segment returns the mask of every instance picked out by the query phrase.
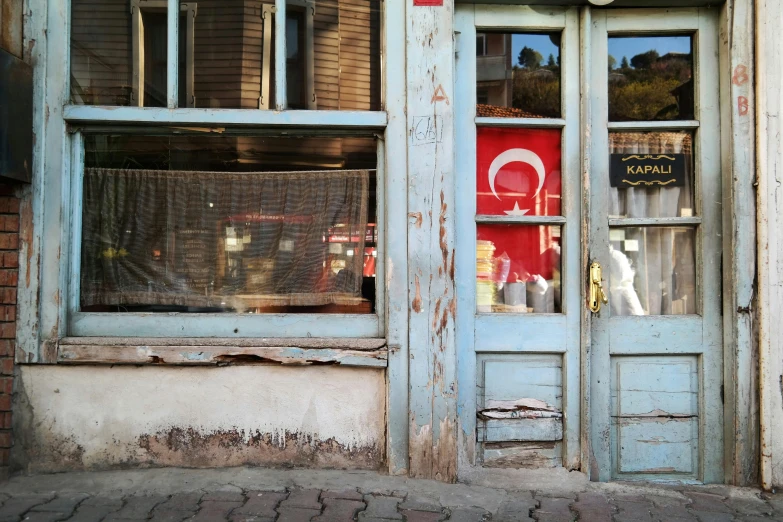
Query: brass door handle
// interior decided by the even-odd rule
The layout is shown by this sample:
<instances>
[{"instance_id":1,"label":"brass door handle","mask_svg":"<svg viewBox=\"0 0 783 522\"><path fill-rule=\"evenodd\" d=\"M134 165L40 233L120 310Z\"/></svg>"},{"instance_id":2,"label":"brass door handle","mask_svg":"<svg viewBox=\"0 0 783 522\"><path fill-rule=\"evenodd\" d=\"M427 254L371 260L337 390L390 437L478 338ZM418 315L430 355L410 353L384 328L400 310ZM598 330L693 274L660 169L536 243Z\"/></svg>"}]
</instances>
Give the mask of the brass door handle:
<instances>
[{"instance_id":1,"label":"brass door handle","mask_svg":"<svg viewBox=\"0 0 783 522\"><path fill-rule=\"evenodd\" d=\"M589 275L590 279L589 296L589 308L594 313L598 313L601 307L601 303L608 304L608 298L602 286L602 268L599 262L593 262L590 266Z\"/></svg>"}]
</instances>

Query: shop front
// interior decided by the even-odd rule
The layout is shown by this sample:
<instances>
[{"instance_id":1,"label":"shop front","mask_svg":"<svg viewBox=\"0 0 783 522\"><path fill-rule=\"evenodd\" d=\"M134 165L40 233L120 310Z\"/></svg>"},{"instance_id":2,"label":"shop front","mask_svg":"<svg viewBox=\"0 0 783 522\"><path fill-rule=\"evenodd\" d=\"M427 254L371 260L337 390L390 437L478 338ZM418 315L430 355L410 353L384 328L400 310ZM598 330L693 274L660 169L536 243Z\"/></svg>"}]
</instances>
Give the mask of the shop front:
<instances>
[{"instance_id":1,"label":"shop front","mask_svg":"<svg viewBox=\"0 0 783 522\"><path fill-rule=\"evenodd\" d=\"M719 150L718 9L596 10L581 14L577 8L459 6L455 14L460 46L456 75L459 92L457 118L458 166L473 166L458 177L458 240L475 236L475 258L463 247L458 279L476 273L476 293L461 293L460 322L472 322L474 335L457 339L475 354L476 459L486 467L564 466L579 469L582 428L590 433L593 469L598 479L666 479L718 481L722 473L721 409L722 349L720 290L721 237L721 183ZM589 367L589 417L581 421L584 391L578 378Z\"/></svg>"},{"instance_id":2,"label":"shop front","mask_svg":"<svg viewBox=\"0 0 783 522\"><path fill-rule=\"evenodd\" d=\"M746 483L753 480L753 415L744 410L752 381L750 327L734 313L754 283L742 264L744 181L753 135L742 134L752 82L752 3L739 0L722 5L603 2L537 5L376 0L101 0L29 0L40 7L30 18L31 39L41 36L37 57L35 175L29 206L22 212L32 231L24 243L18 344L20 375L15 402L15 466L32 471L168 465L183 466L262 465L364 469L451 481L475 472L563 468L581 471L594 480L662 480Z\"/></svg>"}]
</instances>

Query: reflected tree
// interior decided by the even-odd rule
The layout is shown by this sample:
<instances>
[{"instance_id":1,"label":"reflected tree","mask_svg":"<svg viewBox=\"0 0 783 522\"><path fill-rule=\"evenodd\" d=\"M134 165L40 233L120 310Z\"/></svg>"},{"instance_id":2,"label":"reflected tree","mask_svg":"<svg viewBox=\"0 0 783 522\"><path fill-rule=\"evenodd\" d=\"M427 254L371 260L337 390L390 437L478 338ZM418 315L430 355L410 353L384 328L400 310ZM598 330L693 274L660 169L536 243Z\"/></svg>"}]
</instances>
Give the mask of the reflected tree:
<instances>
[{"instance_id":1,"label":"reflected tree","mask_svg":"<svg viewBox=\"0 0 783 522\"><path fill-rule=\"evenodd\" d=\"M538 51L526 46L521 49L518 58L518 62L521 67L531 69L536 69L540 68L543 57Z\"/></svg>"}]
</instances>

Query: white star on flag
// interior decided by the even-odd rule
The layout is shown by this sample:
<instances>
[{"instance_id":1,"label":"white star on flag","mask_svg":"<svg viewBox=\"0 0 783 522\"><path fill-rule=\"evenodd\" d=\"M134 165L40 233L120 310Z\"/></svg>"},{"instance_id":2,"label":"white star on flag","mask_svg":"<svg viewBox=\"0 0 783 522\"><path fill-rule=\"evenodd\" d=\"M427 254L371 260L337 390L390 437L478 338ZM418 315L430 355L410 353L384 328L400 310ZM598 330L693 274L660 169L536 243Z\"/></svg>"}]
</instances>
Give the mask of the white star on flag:
<instances>
[{"instance_id":1,"label":"white star on flag","mask_svg":"<svg viewBox=\"0 0 783 522\"><path fill-rule=\"evenodd\" d=\"M520 210L518 202L515 202L514 208L512 210L508 211L504 211L507 215L512 216L519 216L526 215L526 214L529 210L530 209Z\"/></svg>"}]
</instances>

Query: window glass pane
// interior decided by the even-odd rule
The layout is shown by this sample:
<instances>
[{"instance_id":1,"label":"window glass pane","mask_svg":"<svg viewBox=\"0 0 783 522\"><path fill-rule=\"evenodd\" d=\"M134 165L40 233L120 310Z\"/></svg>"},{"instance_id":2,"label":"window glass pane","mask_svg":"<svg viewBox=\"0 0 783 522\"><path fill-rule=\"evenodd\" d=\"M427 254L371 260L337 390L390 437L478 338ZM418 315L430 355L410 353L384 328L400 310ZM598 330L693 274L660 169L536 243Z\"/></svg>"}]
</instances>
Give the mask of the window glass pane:
<instances>
[{"instance_id":1,"label":"window glass pane","mask_svg":"<svg viewBox=\"0 0 783 522\"><path fill-rule=\"evenodd\" d=\"M477 312L482 313L561 313L561 227L553 226L491 225L477 225Z\"/></svg>"},{"instance_id":2,"label":"window glass pane","mask_svg":"<svg viewBox=\"0 0 783 522\"><path fill-rule=\"evenodd\" d=\"M305 11L292 10L287 13L286 26L286 42L287 50L286 57L287 99L290 108L306 109L307 105L305 97L306 93L306 87L304 83L306 79L306 60L304 54L305 41L304 22Z\"/></svg>"},{"instance_id":3,"label":"window glass pane","mask_svg":"<svg viewBox=\"0 0 783 522\"><path fill-rule=\"evenodd\" d=\"M381 21L380 0L289 0L286 11L286 71L288 107L292 109L380 110L380 47ZM275 86L275 38L274 1L200 0L195 21L195 58L195 103L197 107L248 108L274 109L276 105Z\"/></svg>"},{"instance_id":4,"label":"window glass pane","mask_svg":"<svg viewBox=\"0 0 783 522\"><path fill-rule=\"evenodd\" d=\"M479 127L477 133L477 215L518 215L561 216L561 131L557 129L520 129Z\"/></svg>"},{"instance_id":5,"label":"window glass pane","mask_svg":"<svg viewBox=\"0 0 783 522\"><path fill-rule=\"evenodd\" d=\"M559 118L561 114L560 79L560 33L526 33L522 34L496 33L478 33L477 46L483 37L483 45L477 48L477 117L548 118Z\"/></svg>"},{"instance_id":6,"label":"window glass pane","mask_svg":"<svg viewBox=\"0 0 783 522\"><path fill-rule=\"evenodd\" d=\"M669 131L665 132L610 132L610 169L609 216L642 218L649 217L690 217L696 215L694 204L694 186L693 133L686 131Z\"/></svg>"},{"instance_id":7,"label":"window glass pane","mask_svg":"<svg viewBox=\"0 0 783 522\"><path fill-rule=\"evenodd\" d=\"M638 228L610 228L610 261L608 297L613 315L677 315L697 313L695 254L695 229L680 227L642 227Z\"/></svg>"},{"instance_id":8,"label":"window glass pane","mask_svg":"<svg viewBox=\"0 0 783 522\"><path fill-rule=\"evenodd\" d=\"M289 0L289 9L296 9L296 5L307 5L312 14L312 45L307 44L306 52L312 53L313 73L306 73L302 82L306 92L314 92L314 97L307 100L307 108L323 110L381 110L381 17L382 0L310 0L306 2ZM303 25L306 43L308 40L308 27Z\"/></svg>"},{"instance_id":9,"label":"window glass pane","mask_svg":"<svg viewBox=\"0 0 783 522\"><path fill-rule=\"evenodd\" d=\"M609 86L609 120L614 121L692 120L694 115L693 57L691 36L617 36L609 38Z\"/></svg>"},{"instance_id":10,"label":"window glass pane","mask_svg":"<svg viewBox=\"0 0 783 522\"><path fill-rule=\"evenodd\" d=\"M97 3L93 0L72 0L70 102L76 104L163 107L167 106L167 41L167 11L165 1L157 0L141 0L132 2L112 0ZM187 43L184 32L180 34L179 51L179 67L180 87L178 100L179 106L186 106ZM180 26L187 27L186 11L181 11Z\"/></svg>"},{"instance_id":11,"label":"window glass pane","mask_svg":"<svg viewBox=\"0 0 783 522\"><path fill-rule=\"evenodd\" d=\"M487 37L486 33L478 33L476 39L476 50L477 56L485 56L487 53L486 45Z\"/></svg>"},{"instance_id":12,"label":"window glass pane","mask_svg":"<svg viewBox=\"0 0 783 522\"><path fill-rule=\"evenodd\" d=\"M113 105L131 105L133 64L132 17L128 0L71 0L71 47L70 51L71 71L71 102L78 104Z\"/></svg>"},{"instance_id":13,"label":"window glass pane","mask_svg":"<svg viewBox=\"0 0 783 522\"><path fill-rule=\"evenodd\" d=\"M374 138L272 138L237 136L184 136L86 135L81 262L81 307L83 311L290 313L373 313L375 304L375 263L377 252L375 167L377 162Z\"/></svg>"},{"instance_id":14,"label":"window glass pane","mask_svg":"<svg viewBox=\"0 0 783 522\"><path fill-rule=\"evenodd\" d=\"M181 7L194 6L192 28L186 24L180 24L180 33L193 42L193 55L192 59L193 79L180 77L180 85L193 81L191 89L194 97L188 104L201 108L233 108L256 109L269 107L273 68L273 1L217 0L200 0L196 2L181 0Z\"/></svg>"},{"instance_id":15,"label":"window glass pane","mask_svg":"<svg viewBox=\"0 0 783 522\"><path fill-rule=\"evenodd\" d=\"M167 106L167 13L149 12L142 15L144 27L144 50L145 106L162 107Z\"/></svg>"}]
</instances>

